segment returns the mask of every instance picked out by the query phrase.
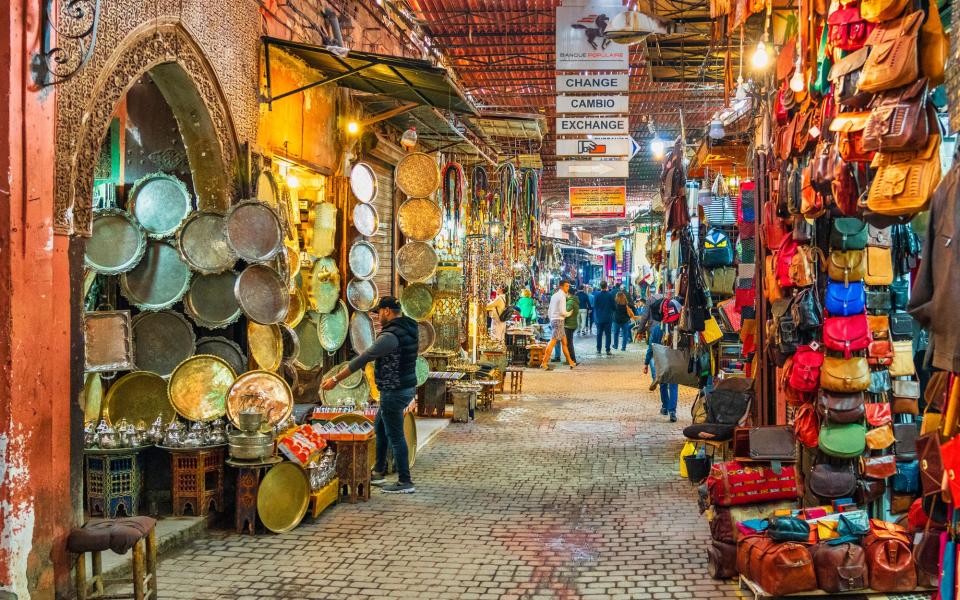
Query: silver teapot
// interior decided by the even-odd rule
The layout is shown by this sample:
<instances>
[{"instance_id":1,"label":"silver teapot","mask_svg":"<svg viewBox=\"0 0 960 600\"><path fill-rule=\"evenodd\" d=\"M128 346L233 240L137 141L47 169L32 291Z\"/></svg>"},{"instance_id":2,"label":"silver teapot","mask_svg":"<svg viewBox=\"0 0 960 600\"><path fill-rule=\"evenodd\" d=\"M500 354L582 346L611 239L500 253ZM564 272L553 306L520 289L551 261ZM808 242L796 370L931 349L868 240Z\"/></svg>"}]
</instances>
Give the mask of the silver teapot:
<instances>
[{"instance_id":1,"label":"silver teapot","mask_svg":"<svg viewBox=\"0 0 960 600\"><path fill-rule=\"evenodd\" d=\"M206 445L205 440L205 433L203 425L199 422L193 422L185 436L183 437L181 445L186 448L198 448Z\"/></svg>"},{"instance_id":2,"label":"silver teapot","mask_svg":"<svg viewBox=\"0 0 960 600\"><path fill-rule=\"evenodd\" d=\"M100 426L98 426L98 443L101 448L106 449L114 449L119 448L121 443L120 436L114 428L102 421Z\"/></svg>"},{"instance_id":3,"label":"silver teapot","mask_svg":"<svg viewBox=\"0 0 960 600\"><path fill-rule=\"evenodd\" d=\"M183 434L184 425L174 418L167 427L163 440L163 445L176 448L182 445L184 433Z\"/></svg>"},{"instance_id":4,"label":"silver teapot","mask_svg":"<svg viewBox=\"0 0 960 600\"><path fill-rule=\"evenodd\" d=\"M84 430L84 448L93 448L97 446L99 434L97 432L96 427L92 421L86 423Z\"/></svg>"},{"instance_id":5,"label":"silver teapot","mask_svg":"<svg viewBox=\"0 0 960 600\"><path fill-rule=\"evenodd\" d=\"M159 414L152 424L149 429L146 430L144 437L146 443L161 444L164 439L163 416Z\"/></svg>"}]
</instances>

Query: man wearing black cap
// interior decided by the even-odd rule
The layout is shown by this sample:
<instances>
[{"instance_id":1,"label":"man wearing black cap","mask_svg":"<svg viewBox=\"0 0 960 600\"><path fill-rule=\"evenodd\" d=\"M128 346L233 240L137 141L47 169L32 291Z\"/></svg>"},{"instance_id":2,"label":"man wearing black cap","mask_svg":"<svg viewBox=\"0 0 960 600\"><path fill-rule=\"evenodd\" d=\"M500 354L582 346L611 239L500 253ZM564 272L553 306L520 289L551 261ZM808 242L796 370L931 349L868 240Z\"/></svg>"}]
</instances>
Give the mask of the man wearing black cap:
<instances>
[{"instance_id":1,"label":"man wearing black cap","mask_svg":"<svg viewBox=\"0 0 960 600\"><path fill-rule=\"evenodd\" d=\"M381 325L381 331L375 342L365 352L351 360L342 370L322 383L323 390L330 390L352 373L362 370L367 363L373 361L375 382L380 392L380 406L375 420L376 442L376 463L373 470L371 484L383 484L385 480L387 445L392 449L398 475L398 483L381 487L385 493L412 493L416 491L409 471L409 456L403 429L404 411L415 396L417 382L415 368L418 351L419 330L417 322L402 314L400 304L394 297L384 296L373 310L377 312Z\"/></svg>"}]
</instances>

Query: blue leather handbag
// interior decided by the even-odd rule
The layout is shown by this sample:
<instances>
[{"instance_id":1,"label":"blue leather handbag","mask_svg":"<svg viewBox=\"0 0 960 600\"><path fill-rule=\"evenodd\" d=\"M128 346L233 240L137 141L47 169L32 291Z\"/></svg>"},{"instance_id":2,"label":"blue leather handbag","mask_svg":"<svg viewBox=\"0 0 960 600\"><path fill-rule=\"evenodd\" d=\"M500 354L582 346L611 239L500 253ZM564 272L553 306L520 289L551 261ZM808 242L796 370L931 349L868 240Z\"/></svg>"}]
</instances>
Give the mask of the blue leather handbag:
<instances>
[{"instance_id":1,"label":"blue leather handbag","mask_svg":"<svg viewBox=\"0 0 960 600\"><path fill-rule=\"evenodd\" d=\"M826 289L824 308L829 314L835 316L849 316L864 313L866 298L864 285L862 281L851 282L845 286L843 282L829 280Z\"/></svg>"},{"instance_id":2,"label":"blue leather handbag","mask_svg":"<svg viewBox=\"0 0 960 600\"><path fill-rule=\"evenodd\" d=\"M913 461L909 462L897 462L897 472L891 479L892 488L895 493L908 494L918 494L920 491L920 474L918 461Z\"/></svg>"}]
</instances>

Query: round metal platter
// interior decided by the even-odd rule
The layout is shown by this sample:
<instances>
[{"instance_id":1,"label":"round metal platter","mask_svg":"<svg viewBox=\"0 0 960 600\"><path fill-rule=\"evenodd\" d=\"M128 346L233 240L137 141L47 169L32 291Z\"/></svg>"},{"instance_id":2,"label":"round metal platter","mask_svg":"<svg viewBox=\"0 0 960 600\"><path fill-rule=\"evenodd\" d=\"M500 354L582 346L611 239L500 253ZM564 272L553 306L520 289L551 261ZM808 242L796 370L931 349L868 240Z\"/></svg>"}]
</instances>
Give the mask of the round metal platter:
<instances>
[{"instance_id":1,"label":"round metal platter","mask_svg":"<svg viewBox=\"0 0 960 600\"><path fill-rule=\"evenodd\" d=\"M428 321L421 321L418 323L419 329L418 354L421 355L431 350L436 340L436 332L432 324Z\"/></svg>"},{"instance_id":2,"label":"round metal platter","mask_svg":"<svg viewBox=\"0 0 960 600\"><path fill-rule=\"evenodd\" d=\"M361 402L368 400L370 396L370 389L363 372L358 372L361 374L354 385L355 374L353 374L344 381L339 383L331 390L326 390L320 389L320 397L322 404L330 406L348 405L352 406L356 406ZM341 365L328 371L324 376L324 380L340 371ZM353 387L348 387L343 384L348 383Z\"/></svg>"},{"instance_id":3,"label":"round metal platter","mask_svg":"<svg viewBox=\"0 0 960 600\"><path fill-rule=\"evenodd\" d=\"M248 350L253 361L263 370L274 371L281 365L283 354L283 340L280 328L277 324L264 325L253 322L247 322L247 336Z\"/></svg>"},{"instance_id":4,"label":"round metal platter","mask_svg":"<svg viewBox=\"0 0 960 600\"><path fill-rule=\"evenodd\" d=\"M271 324L283 321L287 314L289 306L289 292L286 284L274 270L264 265L249 265L236 280L234 288L234 295L242 311L249 319L262 324Z\"/></svg>"},{"instance_id":5,"label":"round metal platter","mask_svg":"<svg viewBox=\"0 0 960 600\"><path fill-rule=\"evenodd\" d=\"M438 257L432 246L423 242L408 242L397 251L397 268L400 275L409 282L422 282L433 276L438 266Z\"/></svg>"},{"instance_id":6,"label":"round metal platter","mask_svg":"<svg viewBox=\"0 0 960 600\"><path fill-rule=\"evenodd\" d=\"M193 208L190 194L186 186L176 177L163 173L155 173L139 179L134 185L129 195L128 209L151 238L164 238L174 233Z\"/></svg>"},{"instance_id":7,"label":"round metal platter","mask_svg":"<svg viewBox=\"0 0 960 600\"><path fill-rule=\"evenodd\" d=\"M318 323L318 334L321 346L328 352L334 352L342 346L346 339L349 327L347 306L342 301L338 301L338 305L332 312L322 315Z\"/></svg>"},{"instance_id":8,"label":"round metal platter","mask_svg":"<svg viewBox=\"0 0 960 600\"><path fill-rule=\"evenodd\" d=\"M143 371L134 371L119 378L109 389L105 397L103 413L108 422L114 425L125 419L129 423L135 425L140 422L148 425L162 415L164 424L170 421L177 415L167 395L167 381L155 373Z\"/></svg>"},{"instance_id":9,"label":"round metal platter","mask_svg":"<svg viewBox=\"0 0 960 600\"><path fill-rule=\"evenodd\" d=\"M356 311L370 311L377 304L379 297L377 286L373 280L353 279L347 285L346 295L349 303Z\"/></svg>"},{"instance_id":10,"label":"round metal platter","mask_svg":"<svg viewBox=\"0 0 960 600\"><path fill-rule=\"evenodd\" d=\"M348 261L352 274L358 279L365 280L370 279L375 276L378 270L379 258L376 248L369 242L362 240L358 240L351 246L348 257Z\"/></svg>"},{"instance_id":11,"label":"round metal platter","mask_svg":"<svg viewBox=\"0 0 960 600\"><path fill-rule=\"evenodd\" d=\"M424 321L432 315L434 307L434 296L430 287L424 284L412 284L405 287L401 294L400 303L404 314L413 319L419 321Z\"/></svg>"},{"instance_id":12,"label":"round metal platter","mask_svg":"<svg viewBox=\"0 0 960 600\"><path fill-rule=\"evenodd\" d=\"M430 369L428 361L423 356L417 356L415 368L418 387L424 384L428 378Z\"/></svg>"},{"instance_id":13,"label":"round metal platter","mask_svg":"<svg viewBox=\"0 0 960 600\"><path fill-rule=\"evenodd\" d=\"M352 373L337 384L347 389L353 389L362 384L364 373L363 371L357 371ZM323 380L340 372L344 368L348 366L349 362L344 362L337 365L324 374Z\"/></svg>"},{"instance_id":14,"label":"round metal platter","mask_svg":"<svg viewBox=\"0 0 960 600\"><path fill-rule=\"evenodd\" d=\"M441 231L443 224L443 217L440 206L430 198L410 198L400 205L397 215L399 230L411 241L429 241L434 239Z\"/></svg>"},{"instance_id":15,"label":"round metal platter","mask_svg":"<svg viewBox=\"0 0 960 600\"><path fill-rule=\"evenodd\" d=\"M292 530L303 520L308 508L311 490L307 474L300 466L292 462L281 462L269 470L260 481L257 498L257 509L258 515L265 528L275 533L284 533Z\"/></svg>"},{"instance_id":16,"label":"round metal platter","mask_svg":"<svg viewBox=\"0 0 960 600\"><path fill-rule=\"evenodd\" d=\"M302 291L299 287L293 289L290 293L288 310L284 322L291 327L296 327L302 319L307 309L307 303Z\"/></svg>"},{"instance_id":17,"label":"round metal platter","mask_svg":"<svg viewBox=\"0 0 960 600\"><path fill-rule=\"evenodd\" d=\"M188 420L197 421L210 421L226 415L226 396L236 377L235 373L228 363L220 357L209 355L197 355L186 360L173 371L167 389L169 400L176 412Z\"/></svg>"},{"instance_id":18,"label":"round metal platter","mask_svg":"<svg viewBox=\"0 0 960 600\"><path fill-rule=\"evenodd\" d=\"M310 278L310 293L316 310L321 313L328 313L334 309L340 294L340 274L335 261L329 257L323 257L314 262Z\"/></svg>"},{"instance_id":19,"label":"round metal platter","mask_svg":"<svg viewBox=\"0 0 960 600\"><path fill-rule=\"evenodd\" d=\"M296 359L300 350L299 339L293 328L284 323L277 324L281 332L282 348L282 362L291 362Z\"/></svg>"},{"instance_id":20,"label":"round metal platter","mask_svg":"<svg viewBox=\"0 0 960 600\"><path fill-rule=\"evenodd\" d=\"M289 283L292 288L295 284L296 276L300 271L301 267L301 259L299 251L297 248L285 244L284 251L288 268Z\"/></svg>"},{"instance_id":21,"label":"round metal platter","mask_svg":"<svg viewBox=\"0 0 960 600\"><path fill-rule=\"evenodd\" d=\"M379 225L379 217L376 208L371 204L358 203L354 206L353 213L353 218L354 226L361 235L368 237L376 235Z\"/></svg>"},{"instance_id":22,"label":"round metal platter","mask_svg":"<svg viewBox=\"0 0 960 600\"><path fill-rule=\"evenodd\" d=\"M410 466L414 465L416 459L418 439L415 417L412 412L409 412L404 415L404 421L403 426L405 439L407 444L409 457L408 456Z\"/></svg>"},{"instance_id":23,"label":"round metal platter","mask_svg":"<svg viewBox=\"0 0 960 600\"><path fill-rule=\"evenodd\" d=\"M101 418L103 395L103 386L101 377L99 373L93 372L86 374L83 388L81 392L81 407L84 412L84 423L91 422L98 423Z\"/></svg>"},{"instance_id":24,"label":"round metal platter","mask_svg":"<svg viewBox=\"0 0 960 600\"><path fill-rule=\"evenodd\" d=\"M281 251L283 246L283 230L278 216L274 209L265 203L254 200L247 200L232 206L225 218L225 233L228 243L236 254L247 262L260 263L268 261Z\"/></svg>"},{"instance_id":25,"label":"round metal platter","mask_svg":"<svg viewBox=\"0 0 960 600\"><path fill-rule=\"evenodd\" d=\"M215 336L202 338L197 341L196 348L196 353L217 356L225 360L237 374L247 371L247 360L240 346L235 342L223 337Z\"/></svg>"},{"instance_id":26,"label":"round metal platter","mask_svg":"<svg viewBox=\"0 0 960 600\"><path fill-rule=\"evenodd\" d=\"M440 185L440 170L435 160L427 154L419 152L414 152L406 155L398 164L395 170L395 182L400 191L409 197L426 197L436 192Z\"/></svg>"},{"instance_id":27,"label":"round metal platter","mask_svg":"<svg viewBox=\"0 0 960 600\"><path fill-rule=\"evenodd\" d=\"M277 188L272 172L267 169L261 171L257 179L256 186L256 199L271 206L277 206L279 194Z\"/></svg>"},{"instance_id":28,"label":"round metal platter","mask_svg":"<svg viewBox=\"0 0 960 600\"><path fill-rule=\"evenodd\" d=\"M231 271L221 273L201 275L194 278L188 291L184 298L185 311L198 326L213 329L224 328L237 320L242 313L234 292L236 284L237 274Z\"/></svg>"},{"instance_id":29,"label":"round metal platter","mask_svg":"<svg viewBox=\"0 0 960 600\"><path fill-rule=\"evenodd\" d=\"M314 255L320 257L330 256L334 252L336 245L337 217L338 212L336 206L328 202L324 202L315 206L315 214L313 218L312 237L310 246Z\"/></svg>"},{"instance_id":30,"label":"round metal platter","mask_svg":"<svg viewBox=\"0 0 960 600\"><path fill-rule=\"evenodd\" d=\"M350 186L354 195L360 202L369 203L376 199L378 191L378 183L376 175L369 163L359 162L352 167L350 175Z\"/></svg>"},{"instance_id":31,"label":"round metal platter","mask_svg":"<svg viewBox=\"0 0 960 600\"><path fill-rule=\"evenodd\" d=\"M352 314L350 321L350 334L351 346L356 353L361 354L367 350L374 342L376 338L376 332L374 324L369 315L365 312L357 311Z\"/></svg>"},{"instance_id":32,"label":"round metal platter","mask_svg":"<svg viewBox=\"0 0 960 600\"><path fill-rule=\"evenodd\" d=\"M120 209L107 209L95 212L92 223L92 236L87 241L85 248L85 265L94 272L107 275L115 275L129 271L134 268L141 259L146 249L147 241L146 233L130 214Z\"/></svg>"},{"instance_id":33,"label":"round metal platter","mask_svg":"<svg viewBox=\"0 0 960 600\"><path fill-rule=\"evenodd\" d=\"M272 372L261 370L255 370L243 374L236 378L228 393L226 406L227 416L234 425L239 427L238 416L241 411L248 408L256 408L265 413L267 421L271 427L286 419L293 411L294 400L291 388L283 378Z\"/></svg>"},{"instance_id":34,"label":"round metal platter","mask_svg":"<svg viewBox=\"0 0 960 600\"><path fill-rule=\"evenodd\" d=\"M142 258L133 270L120 275L121 292L133 304L142 310L162 310L171 306L181 299L189 287L191 272L188 266L182 259L178 251L170 244L159 241L150 241Z\"/></svg>"},{"instance_id":35,"label":"round metal platter","mask_svg":"<svg viewBox=\"0 0 960 600\"><path fill-rule=\"evenodd\" d=\"M183 258L192 269L204 274L217 273L231 269L238 259L227 241L224 228L224 218L222 214L211 211L199 211L190 215L183 223L177 233L177 246Z\"/></svg>"},{"instance_id":36,"label":"round metal platter","mask_svg":"<svg viewBox=\"0 0 960 600\"><path fill-rule=\"evenodd\" d=\"M139 313L132 321L132 334L134 346L134 357L138 370L155 373L161 376L170 375L177 366L195 353L195 334L191 325L181 314L173 311Z\"/></svg>"},{"instance_id":37,"label":"round metal platter","mask_svg":"<svg viewBox=\"0 0 960 600\"><path fill-rule=\"evenodd\" d=\"M297 367L306 370L312 370L323 363L325 352L320 342L318 324L321 315L314 312L307 312L304 317L294 329L300 343L300 351L294 363Z\"/></svg>"}]
</instances>

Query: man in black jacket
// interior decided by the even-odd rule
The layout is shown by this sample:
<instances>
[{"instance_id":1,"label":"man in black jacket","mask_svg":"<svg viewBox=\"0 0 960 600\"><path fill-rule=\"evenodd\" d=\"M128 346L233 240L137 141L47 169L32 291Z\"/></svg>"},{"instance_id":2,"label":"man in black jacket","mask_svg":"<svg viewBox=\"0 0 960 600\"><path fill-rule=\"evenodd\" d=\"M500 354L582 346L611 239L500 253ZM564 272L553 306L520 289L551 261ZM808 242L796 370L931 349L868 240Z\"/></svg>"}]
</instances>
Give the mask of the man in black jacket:
<instances>
[{"instance_id":1,"label":"man in black jacket","mask_svg":"<svg viewBox=\"0 0 960 600\"><path fill-rule=\"evenodd\" d=\"M400 303L393 297L385 295L374 309L378 314L382 328L377 340L362 354L354 358L339 372L322 383L323 390L330 390L352 373L362 370L367 363L373 361L375 382L380 392L380 406L375 420L376 440L376 463L373 470L371 483L379 485L385 483L387 446L392 449L398 475L398 482L381 488L387 493L411 493L415 492L409 469L409 455L403 430L404 411L414 398L417 384L415 367L418 349L419 331L417 322L402 314Z\"/></svg>"}]
</instances>

